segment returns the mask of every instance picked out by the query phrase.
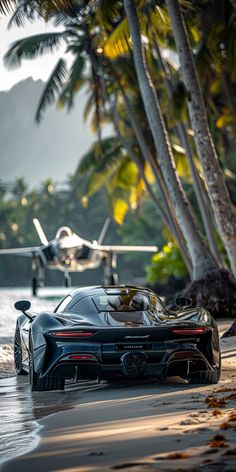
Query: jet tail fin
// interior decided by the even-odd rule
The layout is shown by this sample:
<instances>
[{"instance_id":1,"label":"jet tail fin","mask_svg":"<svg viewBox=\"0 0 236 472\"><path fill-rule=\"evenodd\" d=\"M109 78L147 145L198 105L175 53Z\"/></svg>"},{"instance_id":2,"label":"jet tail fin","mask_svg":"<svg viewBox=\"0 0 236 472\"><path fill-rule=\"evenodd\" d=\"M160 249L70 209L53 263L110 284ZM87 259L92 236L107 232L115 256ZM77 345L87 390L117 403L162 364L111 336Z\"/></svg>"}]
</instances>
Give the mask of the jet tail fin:
<instances>
[{"instance_id":1,"label":"jet tail fin","mask_svg":"<svg viewBox=\"0 0 236 472\"><path fill-rule=\"evenodd\" d=\"M107 232L108 228L110 224L111 219L108 216L105 221L99 236L98 240L98 244L102 244L103 241Z\"/></svg>"},{"instance_id":2,"label":"jet tail fin","mask_svg":"<svg viewBox=\"0 0 236 472\"><path fill-rule=\"evenodd\" d=\"M37 233L42 244L43 245L48 245L48 241L46 236L40 223L38 219L37 218L33 218L33 223L35 227Z\"/></svg>"}]
</instances>

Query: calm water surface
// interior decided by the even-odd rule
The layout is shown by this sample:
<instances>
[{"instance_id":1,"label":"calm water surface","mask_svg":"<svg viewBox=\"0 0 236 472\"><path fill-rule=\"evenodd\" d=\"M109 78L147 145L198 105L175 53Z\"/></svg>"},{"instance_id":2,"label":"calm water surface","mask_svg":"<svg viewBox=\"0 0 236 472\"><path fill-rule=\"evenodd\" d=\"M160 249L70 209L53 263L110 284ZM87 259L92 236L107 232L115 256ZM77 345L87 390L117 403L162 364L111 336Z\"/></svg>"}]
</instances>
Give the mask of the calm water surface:
<instances>
[{"instance_id":1,"label":"calm water surface","mask_svg":"<svg viewBox=\"0 0 236 472\"><path fill-rule=\"evenodd\" d=\"M46 415L61 410L65 408L69 408L74 396L79 395L76 391L69 394L61 392L49 392L43 395L39 393L32 394L29 390L28 385L28 376L15 377L13 358L13 344L12 346L16 320L19 313L14 308L15 301L22 299L27 299L31 301L32 305L32 311L53 310L59 301L68 291L68 289L55 288L51 289L42 289L39 293L39 298L32 297L29 289L21 289L0 289L1 310L0 317L0 463L30 450L37 445L39 438L37 434L40 428L36 420Z\"/></svg>"}]
</instances>

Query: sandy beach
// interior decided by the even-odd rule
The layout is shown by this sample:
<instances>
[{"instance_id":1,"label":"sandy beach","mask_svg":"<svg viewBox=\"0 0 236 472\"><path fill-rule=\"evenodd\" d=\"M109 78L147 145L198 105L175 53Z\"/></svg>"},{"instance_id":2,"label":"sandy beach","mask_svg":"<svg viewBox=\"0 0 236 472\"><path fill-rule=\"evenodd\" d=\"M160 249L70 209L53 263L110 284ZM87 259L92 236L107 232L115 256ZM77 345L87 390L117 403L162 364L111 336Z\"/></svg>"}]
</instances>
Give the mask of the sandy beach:
<instances>
[{"instance_id":1,"label":"sandy beach","mask_svg":"<svg viewBox=\"0 0 236 472\"><path fill-rule=\"evenodd\" d=\"M223 367L221 380L218 385L206 386L191 386L178 379L170 378L166 383L140 382L133 384L124 383L114 384L87 382L81 385L69 386L66 392L48 393L49 404L47 409L47 397L43 403L41 392L31 395L36 406L41 402L41 408L34 409L38 418L50 413L38 422L41 427L39 431L41 437L33 450L2 465L2 472L11 472L19 470L26 472L52 471L69 472L87 472L121 470L131 470L135 472L148 471L220 471L235 472L236 468L236 336L221 340ZM228 323L220 323L220 331L223 331ZM65 409L52 415L51 412Z\"/></svg>"}]
</instances>

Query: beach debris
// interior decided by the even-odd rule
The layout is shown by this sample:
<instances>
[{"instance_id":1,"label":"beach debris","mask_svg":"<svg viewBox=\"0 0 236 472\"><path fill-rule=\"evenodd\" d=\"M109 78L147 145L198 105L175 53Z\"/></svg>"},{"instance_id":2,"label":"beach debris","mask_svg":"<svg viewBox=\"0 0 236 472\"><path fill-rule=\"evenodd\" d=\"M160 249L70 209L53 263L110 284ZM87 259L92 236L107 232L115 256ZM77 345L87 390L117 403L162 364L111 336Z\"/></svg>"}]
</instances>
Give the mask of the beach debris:
<instances>
[{"instance_id":1,"label":"beach debris","mask_svg":"<svg viewBox=\"0 0 236 472\"><path fill-rule=\"evenodd\" d=\"M213 448L223 448L228 447L230 446L226 443L226 439L223 435L219 434L216 434L212 439L209 444L210 447Z\"/></svg>"}]
</instances>

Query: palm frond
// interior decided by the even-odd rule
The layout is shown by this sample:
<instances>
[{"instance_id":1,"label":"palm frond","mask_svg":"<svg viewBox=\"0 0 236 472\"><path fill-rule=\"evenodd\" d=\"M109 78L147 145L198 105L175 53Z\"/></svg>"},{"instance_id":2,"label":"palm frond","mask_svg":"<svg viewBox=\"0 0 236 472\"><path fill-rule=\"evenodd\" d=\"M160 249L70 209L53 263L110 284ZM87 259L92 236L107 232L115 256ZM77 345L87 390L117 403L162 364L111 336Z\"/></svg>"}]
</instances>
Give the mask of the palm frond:
<instances>
[{"instance_id":1,"label":"palm frond","mask_svg":"<svg viewBox=\"0 0 236 472\"><path fill-rule=\"evenodd\" d=\"M95 101L94 93L92 92L89 97L84 108L83 114L83 118L86 123L91 112L94 106L94 99Z\"/></svg>"},{"instance_id":2,"label":"palm frond","mask_svg":"<svg viewBox=\"0 0 236 472\"><path fill-rule=\"evenodd\" d=\"M70 13L74 12L78 2L74 0L38 0L38 5L39 3L40 9L45 13L43 14L49 13L53 10L54 11L56 10L61 11L65 11Z\"/></svg>"},{"instance_id":3,"label":"palm frond","mask_svg":"<svg viewBox=\"0 0 236 472\"><path fill-rule=\"evenodd\" d=\"M130 33L127 18L124 18L112 32L107 40L103 46L104 52L107 57L113 59L128 52L130 50L131 44Z\"/></svg>"},{"instance_id":4,"label":"palm frond","mask_svg":"<svg viewBox=\"0 0 236 472\"><path fill-rule=\"evenodd\" d=\"M112 195L110 200L113 217L117 224L121 225L123 223L125 216L127 213L129 209L129 205L128 205L127 201L121 198L118 198L113 195Z\"/></svg>"},{"instance_id":5,"label":"palm frond","mask_svg":"<svg viewBox=\"0 0 236 472\"><path fill-rule=\"evenodd\" d=\"M62 88L63 87L67 77L67 70L65 61L60 58L54 69L44 89L37 109L35 118L36 122L40 122L42 118L43 113L49 105L55 102L56 98Z\"/></svg>"},{"instance_id":6,"label":"palm frond","mask_svg":"<svg viewBox=\"0 0 236 472\"><path fill-rule=\"evenodd\" d=\"M116 177L119 173L120 168L122 168L124 162L127 158L123 155L117 152L105 157L99 164L95 171L90 174L87 184L86 192L86 196L89 198L92 196L104 186L109 186L113 178L118 179Z\"/></svg>"},{"instance_id":7,"label":"palm frond","mask_svg":"<svg viewBox=\"0 0 236 472\"><path fill-rule=\"evenodd\" d=\"M121 11L122 5L117 2L113 2L109 0L100 0L99 3L96 14L97 19L101 26L107 30L108 31L112 31L114 22L121 18Z\"/></svg>"},{"instance_id":8,"label":"palm frond","mask_svg":"<svg viewBox=\"0 0 236 472\"><path fill-rule=\"evenodd\" d=\"M140 26L141 34L151 40L153 33L158 33L158 36L166 34L171 31L171 26L169 17L165 8L157 7L148 10L145 14L141 11L138 12L138 17ZM130 50L132 45L128 23L127 18L123 18L118 25L112 32L105 42L103 46L104 52L107 57L114 59L120 56L126 54Z\"/></svg>"},{"instance_id":9,"label":"palm frond","mask_svg":"<svg viewBox=\"0 0 236 472\"><path fill-rule=\"evenodd\" d=\"M32 22L38 19L40 15L37 3L35 0L23 0L16 8L8 24L8 28L9 30L12 26L23 27L27 24L27 21Z\"/></svg>"},{"instance_id":10,"label":"palm frond","mask_svg":"<svg viewBox=\"0 0 236 472\"><path fill-rule=\"evenodd\" d=\"M63 104L67 104L69 110L73 105L73 100L75 92L77 92L81 87L84 83L83 78L83 73L85 66L85 59L83 56L79 55L75 60L71 66L69 78L68 78L66 86L62 92L60 99Z\"/></svg>"},{"instance_id":11,"label":"palm frond","mask_svg":"<svg viewBox=\"0 0 236 472\"><path fill-rule=\"evenodd\" d=\"M20 65L23 59L32 59L36 58L44 53L49 52L53 52L58 49L62 40L66 40L65 32L52 32L32 36L21 39L13 43L10 48L7 52L4 57L4 61L7 67L10 68L16 67Z\"/></svg>"},{"instance_id":12,"label":"palm frond","mask_svg":"<svg viewBox=\"0 0 236 472\"><path fill-rule=\"evenodd\" d=\"M14 0L0 0L0 14L6 15L13 11L14 7L15 9L16 1Z\"/></svg>"},{"instance_id":13,"label":"palm frond","mask_svg":"<svg viewBox=\"0 0 236 472\"><path fill-rule=\"evenodd\" d=\"M40 17L44 19L46 22L53 19L55 15L58 18L57 14L63 13L67 16L71 17L75 17L77 12L81 8L76 0L36 0L37 8L40 13Z\"/></svg>"},{"instance_id":14,"label":"palm frond","mask_svg":"<svg viewBox=\"0 0 236 472\"><path fill-rule=\"evenodd\" d=\"M90 171L95 169L100 163L100 155L98 155L98 149L101 149L104 161L105 160L107 156L109 160L110 158L111 163L117 159L117 153L121 151L121 146L117 141L116 137L112 136L113 137L102 138L101 143L95 142L87 153L83 155L81 159L78 167L76 172L76 176L85 175ZM98 171L103 170L99 167ZM106 161L103 162L106 166Z\"/></svg>"}]
</instances>

